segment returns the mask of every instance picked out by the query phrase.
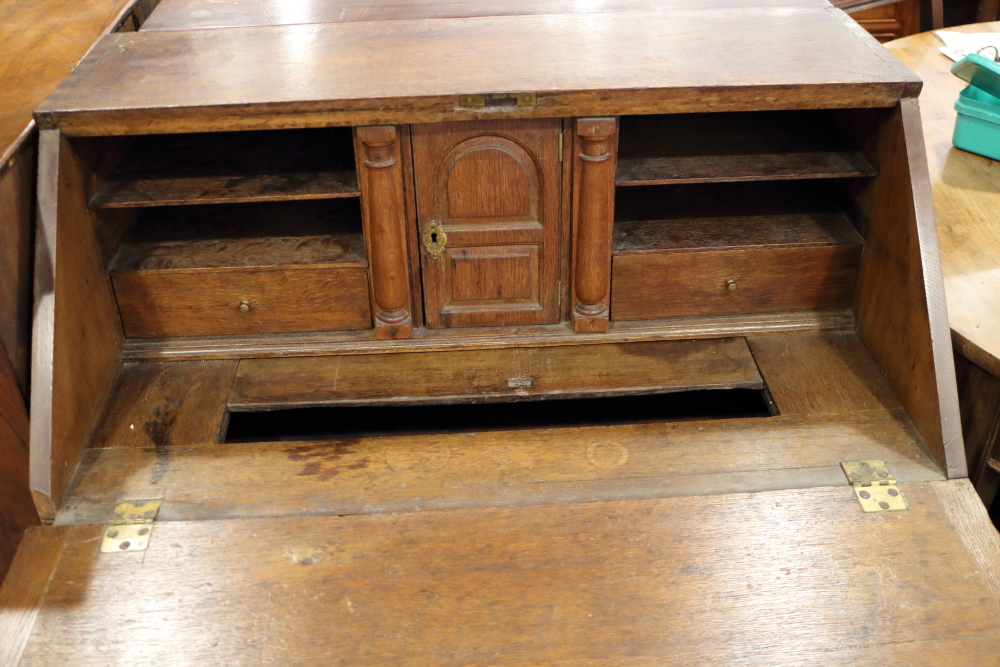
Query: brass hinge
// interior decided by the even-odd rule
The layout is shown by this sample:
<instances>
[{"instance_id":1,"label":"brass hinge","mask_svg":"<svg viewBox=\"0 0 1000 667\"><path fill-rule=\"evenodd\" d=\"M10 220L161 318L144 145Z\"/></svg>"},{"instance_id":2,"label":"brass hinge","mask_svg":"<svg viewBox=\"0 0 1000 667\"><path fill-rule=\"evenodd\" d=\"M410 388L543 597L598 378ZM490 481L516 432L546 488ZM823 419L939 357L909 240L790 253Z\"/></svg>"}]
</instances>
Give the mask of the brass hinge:
<instances>
[{"instance_id":1,"label":"brass hinge","mask_svg":"<svg viewBox=\"0 0 1000 667\"><path fill-rule=\"evenodd\" d=\"M558 136L558 162L561 163L564 161L564 133L560 132Z\"/></svg>"},{"instance_id":2,"label":"brass hinge","mask_svg":"<svg viewBox=\"0 0 1000 667\"><path fill-rule=\"evenodd\" d=\"M891 476L883 460L870 460L855 462L842 462L841 466L847 476L862 507L865 512L895 511L908 509L895 480Z\"/></svg>"},{"instance_id":3,"label":"brass hinge","mask_svg":"<svg viewBox=\"0 0 1000 667\"><path fill-rule=\"evenodd\" d=\"M121 501L115 506L112 516L105 527L100 552L107 553L129 551L140 551L146 549L153 530L153 524L163 500L138 499Z\"/></svg>"},{"instance_id":4,"label":"brass hinge","mask_svg":"<svg viewBox=\"0 0 1000 667\"><path fill-rule=\"evenodd\" d=\"M558 281L557 286L557 306L560 307L562 306L563 296L563 285L562 281Z\"/></svg>"}]
</instances>

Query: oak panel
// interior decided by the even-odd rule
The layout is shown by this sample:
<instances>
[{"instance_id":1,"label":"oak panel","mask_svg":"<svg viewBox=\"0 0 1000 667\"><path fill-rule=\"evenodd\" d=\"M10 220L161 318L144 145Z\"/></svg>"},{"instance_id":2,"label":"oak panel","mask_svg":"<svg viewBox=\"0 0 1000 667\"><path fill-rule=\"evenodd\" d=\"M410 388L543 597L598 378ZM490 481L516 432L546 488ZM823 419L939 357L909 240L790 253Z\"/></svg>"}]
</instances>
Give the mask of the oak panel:
<instances>
[{"instance_id":1,"label":"oak panel","mask_svg":"<svg viewBox=\"0 0 1000 667\"><path fill-rule=\"evenodd\" d=\"M25 401L28 395L30 330L31 326L32 280L31 269L33 248L34 200L37 140L27 140L5 165L0 165L0 341L6 348L16 381Z\"/></svg>"},{"instance_id":2,"label":"oak panel","mask_svg":"<svg viewBox=\"0 0 1000 667\"><path fill-rule=\"evenodd\" d=\"M123 659L149 665L342 661L357 665L462 665L487 661L496 665L670 665L856 665L874 651L891 663L969 667L997 664L1000 607L984 565L983 538L993 531L981 513L962 527L953 524L951 496L975 497L965 480L901 484L910 509L888 517L863 513L848 486L695 497L340 517L295 517L207 522L160 522L146 552L103 557L94 549L100 526L71 527L21 665L110 665ZM141 586L142 596L121 589L122 580Z\"/></svg>"},{"instance_id":3,"label":"oak panel","mask_svg":"<svg viewBox=\"0 0 1000 667\"><path fill-rule=\"evenodd\" d=\"M221 361L167 362L144 364L124 364L119 382L90 443L90 448L137 447L153 448L162 469L170 455L173 444L194 445L209 445L217 443L228 419L225 406L238 365L236 360Z\"/></svg>"},{"instance_id":4,"label":"oak panel","mask_svg":"<svg viewBox=\"0 0 1000 667\"><path fill-rule=\"evenodd\" d=\"M844 127L860 139L862 153L880 172L857 196L861 225L867 228L865 248L859 267L854 310L858 321L858 333L923 435L930 450L948 470L949 478L968 475L961 432L953 359L929 178L918 103L915 99L904 99L892 110L843 116Z\"/></svg>"},{"instance_id":5,"label":"oak panel","mask_svg":"<svg viewBox=\"0 0 1000 667\"><path fill-rule=\"evenodd\" d=\"M416 351L435 351L465 349L489 349L515 346L526 347L599 344L603 343L716 338L778 332L853 331L855 325L852 311L848 309L659 320L645 320L611 323L608 331L579 336L567 324L447 329L415 329L412 338L401 341L373 340L368 332L330 332L252 336L225 336L153 339L130 339L125 342L124 358L130 361L155 360L266 358L289 356L320 356L328 354L371 354Z\"/></svg>"},{"instance_id":6,"label":"oak panel","mask_svg":"<svg viewBox=\"0 0 1000 667\"><path fill-rule=\"evenodd\" d=\"M286 332L370 329L372 325L367 272L365 267L332 264L220 269L187 269L116 273L112 278L126 334L130 337L150 337L280 333Z\"/></svg>"},{"instance_id":7,"label":"oak panel","mask_svg":"<svg viewBox=\"0 0 1000 667\"><path fill-rule=\"evenodd\" d=\"M433 328L555 323L559 321L558 300L562 261L560 254L561 212L562 206L558 144L561 120L523 120L415 125L413 133L418 224L426 237L433 222L438 222L447 245L435 256L427 249L421 254L427 325Z\"/></svg>"},{"instance_id":8,"label":"oak panel","mask_svg":"<svg viewBox=\"0 0 1000 667\"><path fill-rule=\"evenodd\" d=\"M764 248L695 252L625 254L613 256L611 318L616 321L794 311L799 310L840 308L852 304L861 246L833 246L813 248ZM736 290L730 291L730 281L735 282Z\"/></svg>"},{"instance_id":9,"label":"oak panel","mask_svg":"<svg viewBox=\"0 0 1000 667\"><path fill-rule=\"evenodd\" d=\"M35 306L32 343L31 446L31 487L41 519L52 519L111 392L118 372L124 336L110 281L106 272L103 242L109 237L107 223L87 207L86 194L98 176L89 166L106 160L108 145L90 140L71 140L57 131L44 131L40 134L39 178L35 273Z\"/></svg>"},{"instance_id":10,"label":"oak panel","mask_svg":"<svg viewBox=\"0 0 1000 667\"><path fill-rule=\"evenodd\" d=\"M941 480L943 475L919 444L919 437L901 410L855 414L680 421L639 424L334 439L323 441L247 442L201 446L184 440L178 431L167 449L142 446L89 451L57 520L58 524L103 523L118 497L165 497L158 519L166 521L329 513L359 514L469 507L507 506L741 492L848 484L839 461L882 458L899 481Z\"/></svg>"},{"instance_id":11,"label":"oak panel","mask_svg":"<svg viewBox=\"0 0 1000 667\"><path fill-rule=\"evenodd\" d=\"M890 388L878 366L854 333L816 333L810 334L754 336L747 338L756 362L765 378L771 395L781 414L834 414L853 413L877 410L894 410L902 407Z\"/></svg>"},{"instance_id":12,"label":"oak panel","mask_svg":"<svg viewBox=\"0 0 1000 667\"><path fill-rule=\"evenodd\" d=\"M543 398L654 393L699 388L758 388L762 384L750 352L741 338L697 341L669 341L624 344L405 353L389 355L349 355L315 358L242 360L229 401L230 409L247 410L310 405L341 405L389 403L511 401Z\"/></svg>"},{"instance_id":13,"label":"oak panel","mask_svg":"<svg viewBox=\"0 0 1000 667\"><path fill-rule=\"evenodd\" d=\"M160 4L140 30L183 30L199 28L217 28L310 23L399 20L403 19L583 13L704 8L728 8L752 6L769 7L824 7L823 0L676 0L601 0L583 5L572 0L479 0L465 2L416 0L376 0L369 2L354 0L315 0L298 4L293 12L280 0L231 0L223 4L209 0L166 0Z\"/></svg>"},{"instance_id":14,"label":"oak panel","mask_svg":"<svg viewBox=\"0 0 1000 667\"><path fill-rule=\"evenodd\" d=\"M557 117L731 110L889 106L920 84L910 72L875 46L875 41L840 11L819 7L756 7L737 11L722 9L396 21L253 27L241 29L121 33L107 37L38 110L39 123L79 134L156 133L402 123L504 117ZM502 94L536 90L537 105L498 109L456 106L459 94ZM720 35L740 35L740 58L727 59L725 68L704 55L716 49ZM140 61L142 76L128 75ZM617 57L626 48L630 57Z\"/></svg>"}]
</instances>

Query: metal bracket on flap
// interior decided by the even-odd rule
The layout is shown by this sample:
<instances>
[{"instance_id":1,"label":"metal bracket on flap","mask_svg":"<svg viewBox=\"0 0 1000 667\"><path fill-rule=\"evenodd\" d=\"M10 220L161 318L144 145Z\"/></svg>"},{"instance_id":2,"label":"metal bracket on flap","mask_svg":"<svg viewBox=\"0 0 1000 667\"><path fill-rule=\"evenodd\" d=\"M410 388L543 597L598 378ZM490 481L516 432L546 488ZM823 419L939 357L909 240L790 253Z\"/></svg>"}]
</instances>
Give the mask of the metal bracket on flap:
<instances>
[{"instance_id":1,"label":"metal bracket on flap","mask_svg":"<svg viewBox=\"0 0 1000 667\"><path fill-rule=\"evenodd\" d=\"M106 553L129 551L141 551L146 549L153 530L153 524L162 503L160 499L151 500L145 499L120 501L115 507L112 516L105 528L100 551Z\"/></svg>"},{"instance_id":2,"label":"metal bracket on flap","mask_svg":"<svg viewBox=\"0 0 1000 667\"><path fill-rule=\"evenodd\" d=\"M891 476L883 460L870 460L855 462L842 462L841 466L847 476L862 507L865 512L895 511L908 509L895 480Z\"/></svg>"},{"instance_id":3,"label":"metal bracket on flap","mask_svg":"<svg viewBox=\"0 0 1000 667\"><path fill-rule=\"evenodd\" d=\"M512 93L476 94L467 94L459 96L459 105L465 107L497 107L520 106L535 106L537 103L537 95L533 92L516 92Z\"/></svg>"}]
</instances>

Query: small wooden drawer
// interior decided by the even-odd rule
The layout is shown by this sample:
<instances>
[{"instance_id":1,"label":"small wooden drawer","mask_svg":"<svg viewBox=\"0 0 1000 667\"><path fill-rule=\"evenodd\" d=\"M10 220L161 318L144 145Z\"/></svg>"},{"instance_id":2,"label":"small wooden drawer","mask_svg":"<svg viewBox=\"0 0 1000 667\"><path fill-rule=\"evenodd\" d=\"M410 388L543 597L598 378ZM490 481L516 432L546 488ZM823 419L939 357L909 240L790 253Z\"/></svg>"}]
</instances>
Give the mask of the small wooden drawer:
<instances>
[{"instance_id":1,"label":"small wooden drawer","mask_svg":"<svg viewBox=\"0 0 1000 667\"><path fill-rule=\"evenodd\" d=\"M361 329L372 328L367 272L364 266L292 266L278 267L226 268L124 272L113 274L112 279L126 336L138 338L281 333Z\"/></svg>"},{"instance_id":2,"label":"small wooden drawer","mask_svg":"<svg viewBox=\"0 0 1000 667\"><path fill-rule=\"evenodd\" d=\"M861 244L848 246L757 248L694 252L671 252L617 256L613 257L612 276L611 319L620 321L814 310L849 307L852 301L861 248Z\"/></svg>"},{"instance_id":3,"label":"small wooden drawer","mask_svg":"<svg viewBox=\"0 0 1000 667\"><path fill-rule=\"evenodd\" d=\"M817 310L848 307L852 304L856 277L864 241L845 214L829 201L826 191L816 183L737 183L733 184L629 188L617 198L612 267L611 319L620 321Z\"/></svg>"},{"instance_id":4,"label":"small wooden drawer","mask_svg":"<svg viewBox=\"0 0 1000 667\"><path fill-rule=\"evenodd\" d=\"M126 336L134 338L291 333L373 328L368 281L368 270L357 199L327 201L233 205L166 207L147 210L112 261L109 270Z\"/></svg>"}]
</instances>

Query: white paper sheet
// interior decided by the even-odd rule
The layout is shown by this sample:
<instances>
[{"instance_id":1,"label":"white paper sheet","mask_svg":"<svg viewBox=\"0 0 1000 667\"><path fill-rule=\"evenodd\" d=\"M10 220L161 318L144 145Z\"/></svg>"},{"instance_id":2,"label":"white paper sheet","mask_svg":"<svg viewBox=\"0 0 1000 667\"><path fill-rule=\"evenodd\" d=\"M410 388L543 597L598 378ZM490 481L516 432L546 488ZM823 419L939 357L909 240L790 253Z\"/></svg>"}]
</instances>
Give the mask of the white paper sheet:
<instances>
[{"instance_id":1,"label":"white paper sheet","mask_svg":"<svg viewBox=\"0 0 1000 667\"><path fill-rule=\"evenodd\" d=\"M970 34L941 30L934 32L945 45L940 50L944 55L954 61L960 60L971 53L975 53L986 46L995 46L1000 52L1000 33L974 33ZM982 54L991 57L992 53Z\"/></svg>"}]
</instances>

